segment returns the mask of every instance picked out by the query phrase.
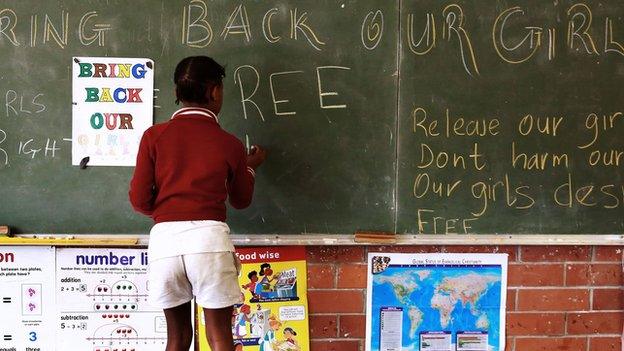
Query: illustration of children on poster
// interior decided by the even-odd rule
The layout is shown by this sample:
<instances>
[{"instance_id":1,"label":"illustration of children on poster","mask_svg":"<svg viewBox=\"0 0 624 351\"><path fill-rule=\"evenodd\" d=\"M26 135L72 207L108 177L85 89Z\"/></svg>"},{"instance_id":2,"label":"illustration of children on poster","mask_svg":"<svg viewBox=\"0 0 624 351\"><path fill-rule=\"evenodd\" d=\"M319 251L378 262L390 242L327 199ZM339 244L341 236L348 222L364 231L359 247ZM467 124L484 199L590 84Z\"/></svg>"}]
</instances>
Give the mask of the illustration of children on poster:
<instances>
[{"instance_id":1,"label":"illustration of children on poster","mask_svg":"<svg viewBox=\"0 0 624 351\"><path fill-rule=\"evenodd\" d=\"M242 264L239 280L244 301L241 305L235 306L232 317L232 331L235 351L309 351L309 334L307 304L307 284L305 253L304 247L264 247L262 248L237 248L236 253ZM198 308L199 318L199 340L200 351L210 350L204 336L204 323L200 308Z\"/></svg>"}]
</instances>

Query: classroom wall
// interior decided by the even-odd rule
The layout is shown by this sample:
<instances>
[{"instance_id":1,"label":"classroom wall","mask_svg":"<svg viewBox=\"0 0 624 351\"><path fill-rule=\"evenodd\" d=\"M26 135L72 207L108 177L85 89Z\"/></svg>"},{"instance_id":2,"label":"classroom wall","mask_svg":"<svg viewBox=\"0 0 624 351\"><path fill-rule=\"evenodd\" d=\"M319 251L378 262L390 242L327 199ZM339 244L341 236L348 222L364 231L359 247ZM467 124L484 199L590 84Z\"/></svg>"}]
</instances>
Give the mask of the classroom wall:
<instances>
[{"instance_id":1,"label":"classroom wall","mask_svg":"<svg viewBox=\"0 0 624 351\"><path fill-rule=\"evenodd\" d=\"M622 269L624 247L578 246L350 246L312 246L307 248L308 270L308 292L312 351L353 351L364 350L365 339L366 259L368 252L393 252L426 253L444 252L453 253L509 253L509 269L507 315L507 351L621 351L620 340L624 320L623 275Z\"/></svg>"}]
</instances>

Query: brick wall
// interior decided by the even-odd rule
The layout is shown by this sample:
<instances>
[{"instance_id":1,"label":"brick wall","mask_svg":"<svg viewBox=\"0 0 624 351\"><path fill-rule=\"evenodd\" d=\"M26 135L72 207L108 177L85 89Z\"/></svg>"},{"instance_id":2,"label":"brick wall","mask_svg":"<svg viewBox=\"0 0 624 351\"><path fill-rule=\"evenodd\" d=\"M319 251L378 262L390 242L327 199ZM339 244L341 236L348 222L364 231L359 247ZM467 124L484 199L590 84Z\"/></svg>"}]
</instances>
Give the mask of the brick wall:
<instances>
[{"instance_id":1,"label":"brick wall","mask_svg":"<svg viewBox=\"0 0 624 351\"><path fill-rule=\"evenodd\" d=\"M364 351L365 327L366 266L367 252L393 252L428 253L442 252L487 253L509 253L507 320L507 351L621 351L620 338L623 329L624 311L622 262L622 247L554 246L450 246L443 247L422 246L316 246L308 248L308 290L312 351Z\"/></svg>"}]
</instances>

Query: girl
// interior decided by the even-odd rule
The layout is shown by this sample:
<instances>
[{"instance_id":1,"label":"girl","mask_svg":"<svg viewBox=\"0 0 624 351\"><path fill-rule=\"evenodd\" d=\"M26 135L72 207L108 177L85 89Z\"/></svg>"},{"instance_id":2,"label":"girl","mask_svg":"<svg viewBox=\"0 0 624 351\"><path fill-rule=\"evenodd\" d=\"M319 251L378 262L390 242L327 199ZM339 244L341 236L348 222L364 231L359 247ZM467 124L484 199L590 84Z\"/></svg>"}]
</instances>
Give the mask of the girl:
<instances>
[{"instance_id":1,"label":"girl","mask_svg":"<svg viewBox=\"0 0 624 351\"><path fill-rule=\"evenodd\" d=\"M230 323L234 304L243 303L237 279L241 264L233 254L234 248L229 238L229 227L224 222L226 218L226 198L237 210L250 205L254 188L255 169L265 160L266 152L256 145L247 156L244 146L237 138L221 129L218 118L223 100L223 88L224 68L206 55L184 58L176 67L174 75L176 102L184 105L167 122L154 125L145 132L141 140L134 175L131 181L129 196L134 209L152 218L156 223L150 232L149 253L149 301L153 306L163 308L167 323L168 337L166 351L188 351L192 340L191 303L193 296L204 309L207 339L213 351L233 351L233 342Z\"/></svg>"},{"instance_id":2,"label":"girl","mask_svg":"<svg viewBox=\"0 0 624 351\"><path fill-rule=\"evenodd\" d=\"M290 327L288 327L283 330L283 334L285 339L280 345L280 350L295 351L300 351L301 349L297 342L295 338L294 337L298 334Z\"/></svg>"},{"instance_id":3,"label":"girl","mask_svg":"<svg viewBox=\"0 0 624 351\"><path fill-rule=\"evenodd\" d=\"M259 351L275 351L277 342L276 333L280 328L282 324L277 318L276 316L272 315L269 318L269 330L265 333L264 337L260 341L260 346Z\"/></svg>"},{"instance_id":4,"label":"girl","mask_svg":"<svg viewBox=\"0 0 624 351\"><path fill-rule=\"evenodd\" d=\"M251 271L248 275L248 280L249 278L250 282L246 284L241 286L244 290L249 290L252 295L252 299L253 298L257 299L258 297L255 291L258 280L258 273L255 271Z\"/></svg>"},{"instance_id":5,"label":"girl","mask_svg":"<svg viewBox=\"0 0 624 351\"><path fill-rule=\"evenodd\" d=\"M260 290L260 292L264 292L266 293L271 291L271 285L270 283L279 278L279 273L273 278L273 270L271 269L271 265L267 263L263 263L260 267L260 271L259 276L263 276L259 283L257 282L256 291ZM258 290L258 284L260 287Z\"/></svg>"},{"instance_id":6,"label":"girl","mask_svg":"<svg viewBox=\"0 0 624 351\"><path fill-rule=\"evenodd\" d=\"M247 335L247 329L246 324L250 321L251 309L249 305L243 304L235 315L233 328L233 333L237 338L241 338Z\"/></svg>"}]
</instances>

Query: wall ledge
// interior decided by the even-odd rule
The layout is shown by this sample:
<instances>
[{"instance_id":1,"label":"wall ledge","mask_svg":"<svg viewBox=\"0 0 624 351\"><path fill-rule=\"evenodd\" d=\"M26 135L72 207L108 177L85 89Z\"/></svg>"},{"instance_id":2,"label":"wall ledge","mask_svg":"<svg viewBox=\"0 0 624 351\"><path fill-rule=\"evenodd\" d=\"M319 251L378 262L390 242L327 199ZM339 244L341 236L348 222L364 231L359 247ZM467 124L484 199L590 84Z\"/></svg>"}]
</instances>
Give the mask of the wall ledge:
<instances>
[{"instance_id":1,"label":"wall ledge","mask_svg":"<svg viewBox=\"0 0 624 351\"><path fill-rule=\"evenodd\" d=\"M316 246L339 246L356 245L360 246L381 245L461 245L484 246L524 245L529 246L567 245L614 246L624 246L624 235L620 234L602 235L590 234L492 234L464 235L402 234L396 235L396 242L387 243L381 242L356 242L352 234L319 234L250 234L245 235L237 234L230 235L235 246L288 246L293 245ZM40 245L65 246L75 246L79 241L81 246L147 246L149 235L127 234L23 234L8 239L0 237L0 245L33 245L33 240L26 240L20 244L18 239L41 239ZM114 245L115 241L121 242L131 240L133 245Z\"/></svg>"}]
</instances>

